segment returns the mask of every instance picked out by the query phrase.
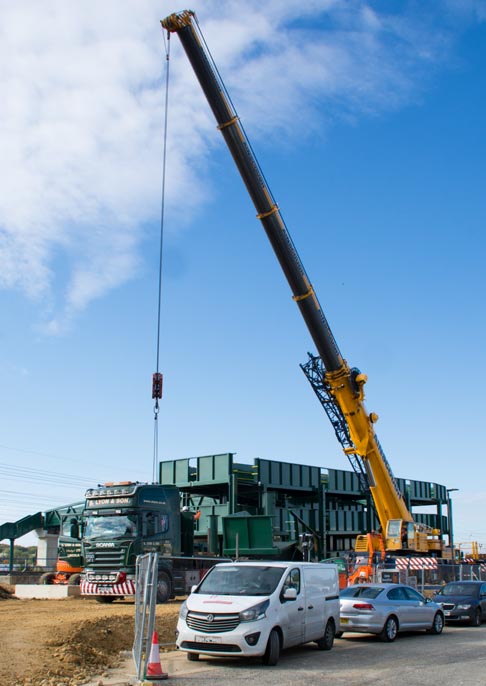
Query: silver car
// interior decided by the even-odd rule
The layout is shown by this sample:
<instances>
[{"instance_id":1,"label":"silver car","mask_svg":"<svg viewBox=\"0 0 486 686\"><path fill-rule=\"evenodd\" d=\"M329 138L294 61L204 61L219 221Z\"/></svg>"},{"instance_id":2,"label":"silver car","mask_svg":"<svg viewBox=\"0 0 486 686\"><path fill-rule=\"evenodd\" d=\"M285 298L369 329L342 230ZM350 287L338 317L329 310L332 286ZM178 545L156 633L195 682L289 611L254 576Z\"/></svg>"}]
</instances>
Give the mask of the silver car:
<instances>
[{"instance_id":1,"label":"silver car","mask_svg":"<svg viewBox=\"0 0 486 686\"><path fill-rule=\"evenodd\" d=\"M444 626L444 615L440 606L422 595L409 585L385 583L382 584L361 584L348 587L340 591L340 631L336 636L341 636L343 632L353 632L377 634L381 640L388 642L394 641L399 631L406 631L425 630L432 634L440 634Z\"/></svg>"}]
</instances>

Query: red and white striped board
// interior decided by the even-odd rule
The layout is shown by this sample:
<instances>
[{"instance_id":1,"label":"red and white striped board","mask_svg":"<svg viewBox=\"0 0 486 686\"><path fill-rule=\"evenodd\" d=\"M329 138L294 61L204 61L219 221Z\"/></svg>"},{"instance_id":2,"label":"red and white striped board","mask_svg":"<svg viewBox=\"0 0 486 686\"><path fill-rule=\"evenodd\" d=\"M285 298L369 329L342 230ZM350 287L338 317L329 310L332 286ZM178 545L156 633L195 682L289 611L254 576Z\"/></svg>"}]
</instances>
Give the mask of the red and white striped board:
<instances>
[{"instance_id":1,"label":"red and white striped board","mask_svg":"<svg viewBox=\"0 0 486 686\"><path fill-rule=\"evenodd\" d=\"M135 595L135 583L131 580L126 580L125 582L109 586L98 583L88 582L83 581L80 585L80 589L81 595L107 595L128 596Z\"/></svg>"},{"instance_id":2,"label":"red and white striped board","mask_svg":"<svg viewBox=\"0 0 486 686\"><path fill-rule=\"evenodd\" d=\"M428 569L437 569L438 565L437 558L427 557L417 557L415 558L396 558L395 565L397 569L411 569L415 570Z\"/></svg>"}]
</instances>

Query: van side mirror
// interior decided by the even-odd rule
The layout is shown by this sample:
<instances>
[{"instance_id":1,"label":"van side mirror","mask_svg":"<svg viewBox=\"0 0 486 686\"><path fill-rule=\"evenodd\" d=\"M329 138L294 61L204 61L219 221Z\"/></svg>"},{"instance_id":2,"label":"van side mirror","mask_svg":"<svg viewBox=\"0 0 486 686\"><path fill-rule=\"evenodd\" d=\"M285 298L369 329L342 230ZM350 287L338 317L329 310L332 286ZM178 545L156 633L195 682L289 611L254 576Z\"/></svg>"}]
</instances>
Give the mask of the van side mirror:
<instances>
[{"instance_id":1,"label":"van side mirror","mask_svg":"<svg viewBox=\"0 0 486 686\"><path fill-rule=\"evenodd\" d=\"M297 590L294 588L288 588L284 591L283 596L284 600L296 600L297 596Z\"/></svg>"}]
</instances>

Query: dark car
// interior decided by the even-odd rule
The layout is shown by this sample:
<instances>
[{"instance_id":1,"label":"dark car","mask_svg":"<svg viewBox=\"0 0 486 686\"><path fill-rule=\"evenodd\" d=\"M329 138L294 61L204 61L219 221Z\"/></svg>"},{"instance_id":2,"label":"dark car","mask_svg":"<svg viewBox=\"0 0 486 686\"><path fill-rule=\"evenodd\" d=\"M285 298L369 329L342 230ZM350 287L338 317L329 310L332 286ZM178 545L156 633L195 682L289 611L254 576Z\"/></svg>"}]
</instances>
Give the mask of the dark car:
<instances>
[{"instance_id":1,"label":"dark car","mask_svg":"<svg viewBox=\"0 0 486 686\"><path fill-rule=\"evenodd\" d=\"M476 627L480 626L481 622L486 619L486 583L479 581L458 581L447 583L436 595L433 600L442 607L446 622L467 622L471 625Z\"/></svg>"}]
</instances>

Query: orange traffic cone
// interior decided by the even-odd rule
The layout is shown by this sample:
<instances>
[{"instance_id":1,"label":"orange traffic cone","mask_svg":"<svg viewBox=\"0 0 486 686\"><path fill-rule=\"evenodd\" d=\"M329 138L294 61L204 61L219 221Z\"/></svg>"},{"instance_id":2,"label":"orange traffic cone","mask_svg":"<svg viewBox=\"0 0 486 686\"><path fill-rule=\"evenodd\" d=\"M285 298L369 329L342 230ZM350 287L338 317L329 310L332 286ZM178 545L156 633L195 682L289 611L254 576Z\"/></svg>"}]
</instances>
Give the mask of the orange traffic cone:
<instances>
[{"instance_id":1,"label":"orange traffic cone","mask_svg":"<svg viewBox=\"0 0 486 686\"><path fill-rule=\"evenodd\" d=\"M155 630L153 633L150 653L145 678L153 682L168 679L168 674L163 672L162 669L160 658L158 635Z\"/></svg>"}]
</instances>

